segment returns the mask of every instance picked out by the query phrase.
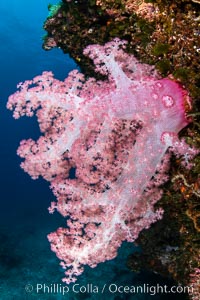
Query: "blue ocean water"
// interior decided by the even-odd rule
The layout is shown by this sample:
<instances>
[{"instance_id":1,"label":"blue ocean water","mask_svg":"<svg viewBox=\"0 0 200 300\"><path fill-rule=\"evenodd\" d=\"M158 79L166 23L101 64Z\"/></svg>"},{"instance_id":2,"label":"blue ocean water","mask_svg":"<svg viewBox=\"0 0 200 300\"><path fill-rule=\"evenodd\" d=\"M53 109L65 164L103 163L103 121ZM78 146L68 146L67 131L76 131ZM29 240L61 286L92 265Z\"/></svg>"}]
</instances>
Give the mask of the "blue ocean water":
<instances>
[{"instance_id":1,"label":"blue ocean water","mask_svg":"<svg viewBox=\"0 0 200 300\"><path fill-rule=\"evenodd\" d=\"M45 33L42 29L42 25L48 13L47 7L50 0L32 0L28 1L22 0L1 0L0 5L1 16L0 21L1 34L0 61L0 144L0 224L0 300L23 299L113 299L139 299L143 300L154 299L179 299L168 295L131 294L118 292L108 292L104 294L96 293L90 289L85 292L71 290L64 295L62 293L62 281L63 271L59 266L59 262L50 249L46 235L63 224L63 219L58 215L49 215L47 208L54 198L46 182L42 180L34 181L19 168L20 160L16 154L16 150L21 140L28 138L37 138L39 134L38 126L35 118L23 118L17 121L12 118L11 112L6 109L6 103L9 95L16 91L16 84L40 74L45 70L53 72L57 78L64 79L69 71L77 67L73 60L58 49L47 52L42 49L42 37ZM133 245L125 243L119 251L118 257L114 260L100 265L94 269L86 268L84 273L76 283L85 287L90 284L101 287L105 284L116 286L128 286L142 284L154 284L161 280L146 273L139 275L133 273L126 266L127 255L135 249ZM55 0L51 0L51 5L58 2ZM37 292L35 287L39 287Z\"/></svg>"}]
</instances>

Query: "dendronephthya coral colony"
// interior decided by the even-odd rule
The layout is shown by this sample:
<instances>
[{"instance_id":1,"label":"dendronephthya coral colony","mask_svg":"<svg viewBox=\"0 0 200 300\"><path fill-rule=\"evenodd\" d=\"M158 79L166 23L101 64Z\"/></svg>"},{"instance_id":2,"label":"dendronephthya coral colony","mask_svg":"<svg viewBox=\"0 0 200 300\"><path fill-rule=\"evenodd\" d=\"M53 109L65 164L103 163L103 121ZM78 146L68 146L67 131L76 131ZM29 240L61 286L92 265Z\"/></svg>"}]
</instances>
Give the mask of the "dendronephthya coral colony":
<instances>
[{"instance_id":1,"label":"dendronephthya coral colony","mask_svg":"<svg viewBox=\"0 0 200 300\"><path fill-rule=\"evenodd\" d=\"M170 154L172 150L187 168L191 167L190 161L198 152L195 148L188 146L184 139L179 140L178 133L191 121L187 116L186 110L191 106L191 100L186 90L178 83L169 78L160 78L154 67L141 63L132 55L125 52L126 42L116 38L103 46L97 45L90 45L83 52L93 60L97 72L107 76L107 80L102 81L91 78L86 79L84 75L75 70L63 81L55 80L51 72L45 72L31 80L18 85L19 90L10 97L7 105L8 109L14 110L14 117L18 118L25 115L30 116L36 114L42 135L36 142L31 139L22 141L17 153L24 159L21 166L34 180L40 176L50 182L50 186L57 200L50 205L49 212L59 211L67 219L65 228L60 228L55 232L48 234L51 247L61 261L61 266L66 269L64 281L68 283L75 281L77 276L83 272L83 265L94 267L99 263L114 258L117 254L117 250L123 241L133 242L144 228L149 228L151 224L162 218L163 208L154 209L154 206L162 196L162 186L168 179L168 171L170 164ZM75 175L70 176L72 169Z\"/></svg>"}]
</instances>

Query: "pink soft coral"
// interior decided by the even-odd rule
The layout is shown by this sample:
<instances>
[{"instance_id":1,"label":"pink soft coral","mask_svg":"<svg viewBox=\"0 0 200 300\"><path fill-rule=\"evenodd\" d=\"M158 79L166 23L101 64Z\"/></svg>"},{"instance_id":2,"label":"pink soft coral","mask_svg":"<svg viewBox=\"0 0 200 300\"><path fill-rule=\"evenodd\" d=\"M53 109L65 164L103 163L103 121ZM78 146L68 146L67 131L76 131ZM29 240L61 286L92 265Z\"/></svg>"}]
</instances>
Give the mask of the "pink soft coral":
<instances>
[{"instance_id":1,"label":"pink soft coral","mask_svg":"<svg viewBox=\"0 0 200 300\"><path fill-rule=\"evenodd\" d=\"M114 258L117 254L117 250L123 241L134 241L142 229L147 228L154 222L162 217L162 208L154 212L154 204L160 199L162 192L159 186L168 179L166 174L169 164L169 154L165 154L168 147L179 144L177 133L188 124L185 114L184 102L189 100L187 93L179 84L167 78L160 79L152 66L139 63L135 57L124 52L126 42L116 39L102 46L93 45L86 48L84 53L91 58L96 66L96 71L108 76L108 81L97 81L93 78L85 79L83 75L75 71L71 72L64 82L54 79L51 72L46 72L32 80L19 85L19 90L9 98L8 108L14 111L15 118L25 115L31 116L36 112L42 136L36 142L30 139L22 142L17 152L23 159L22 168L34 178L41 176L50 182L52 190L58 201L52 203L49 209L51 214L56 208L67 220L67 228L60 228L55 232L48 235L51 247L61 261L62 267L66 269L64 281L68 283L76 280L76 276L83 272L83 265L94 267L99 263ZM73 170L74 176L69 177ZM186 153L189 147L185 146Z\"/></svg>"}]
</instances>

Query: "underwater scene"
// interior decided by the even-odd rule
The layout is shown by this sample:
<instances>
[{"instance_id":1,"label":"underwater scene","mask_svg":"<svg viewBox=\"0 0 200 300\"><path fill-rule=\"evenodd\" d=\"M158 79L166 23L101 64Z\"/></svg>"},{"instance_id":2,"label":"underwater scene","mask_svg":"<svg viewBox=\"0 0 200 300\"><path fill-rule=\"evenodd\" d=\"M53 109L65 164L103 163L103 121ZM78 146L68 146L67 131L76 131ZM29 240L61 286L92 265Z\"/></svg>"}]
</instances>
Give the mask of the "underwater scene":
<instances>
[{"instance_id":1,"label":"underwater scene","mask_svg":"<svg viewBox=\"0 0 200 300\"><path fill-rule=\"evenodd\" d=\"M62 299L75 300L200 300L200 102L200 0L74 0L19 0L1 0L0 93L1 174L0 215L0 300Z\"/></svg>"}]
</instances>

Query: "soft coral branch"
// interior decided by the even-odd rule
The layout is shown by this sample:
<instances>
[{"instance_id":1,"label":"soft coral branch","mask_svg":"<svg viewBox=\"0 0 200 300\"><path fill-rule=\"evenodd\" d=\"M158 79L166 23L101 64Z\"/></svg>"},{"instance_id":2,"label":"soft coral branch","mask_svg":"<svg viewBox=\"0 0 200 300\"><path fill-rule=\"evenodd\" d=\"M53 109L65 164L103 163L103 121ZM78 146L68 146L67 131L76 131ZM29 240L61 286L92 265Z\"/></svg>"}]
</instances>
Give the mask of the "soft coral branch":
<instances>
[{"instance_id":1,"label":"soft coral branch","mask_svg":"<svg viewBox=\"0 0 200 300\"><path fill-rule=\"evenodd\" d=\"M83 75L73 70L64 82L54 79L52 72L45 72L31 81L27 81L19 86L19 90L9 98L8 108L14 111L15 118L25 115L30 116L36 113L42 134L38 141L29 140L21 142L18 153L23 159L22 168L34 178L41 176L50 182L52 190L58 202L52 202L49 212L59 211L67 220L66 228L60 228L55 232L48 235L51 247L61 261L62 267L66 268L64 281L68 283L76 280L76 276L83 272L83 265L95 266L99 263L114 258L117 254L117 250L123 241L134 241L142 229L147 228L154 222L162 217L162 209L154 211L154 204L160 199L162 192L160 186L168 179L169 155L165 153L168 148L173 146L175 139L177 146L178 132L189 123L185 114L184 102L189 100L187 93L179 84L167 78L160 79L153 67L139 63L135 57L124 52L126 42L116 39L102 46L93 45L86 48L84 53L94 60L96 71L108 76L108 81L97 81L93 78L85 79ZM72 169L75 176L70 176ZM190 151L191 156L197 153Z\"/></svg>"}]
</instances>

